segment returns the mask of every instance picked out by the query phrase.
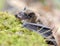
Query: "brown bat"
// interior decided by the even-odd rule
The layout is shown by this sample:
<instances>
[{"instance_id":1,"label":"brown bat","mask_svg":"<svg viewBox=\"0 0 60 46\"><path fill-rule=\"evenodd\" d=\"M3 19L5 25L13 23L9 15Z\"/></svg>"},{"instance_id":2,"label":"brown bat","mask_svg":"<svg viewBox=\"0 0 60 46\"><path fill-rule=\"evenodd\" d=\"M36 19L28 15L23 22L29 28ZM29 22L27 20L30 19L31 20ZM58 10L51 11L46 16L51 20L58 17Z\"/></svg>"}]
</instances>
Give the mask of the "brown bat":
<instances>
[{"instance_id":1,"label":"brown bat","mask_svg":"<svg viewBox=\"0 0 60 46\"><path fill-rule=\"evenodd\" d=\"M40 0L10 0L10 4L16 7L21 10L21 9L25 9L21 11L19 11L16 15L16 17L22 20L22 22L27 21L27 22L36 23L40 23L49 27L52 29L53 36L54 36L56 41L58 45L59 46L60 46L60 10L56 9L52 6L54 4L50 1L52 0L46 0L48 1L48 5L46 7L42 5L42 3L38 1ZM18 15L17 16L17 14L18 14Z\"/></svg>"}]
</instances>

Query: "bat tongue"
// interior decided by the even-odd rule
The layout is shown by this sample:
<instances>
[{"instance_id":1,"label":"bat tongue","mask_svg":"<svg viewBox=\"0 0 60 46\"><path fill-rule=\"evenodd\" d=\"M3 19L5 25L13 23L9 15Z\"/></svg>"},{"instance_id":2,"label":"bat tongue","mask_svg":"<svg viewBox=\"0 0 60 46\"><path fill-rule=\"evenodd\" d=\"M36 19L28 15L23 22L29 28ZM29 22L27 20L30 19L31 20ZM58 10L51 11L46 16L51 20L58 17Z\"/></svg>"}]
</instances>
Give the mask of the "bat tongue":
<instances>
[{"instance_id":1,"label":"bat tongue","mask_svg":"<svg viewBox=\"0 0 60 46\"><path fill-rule=\"evenodd\" d=\"M55 38L52 36L52 31L51 33L52 30L48 27L41 24L38 24L25 22L23 23L23 27L24 27L28 29L36 32L43 36L45 39L48 39L48 41L52 42L55 46L56 44Z\"/></svg>"}]
</instances>

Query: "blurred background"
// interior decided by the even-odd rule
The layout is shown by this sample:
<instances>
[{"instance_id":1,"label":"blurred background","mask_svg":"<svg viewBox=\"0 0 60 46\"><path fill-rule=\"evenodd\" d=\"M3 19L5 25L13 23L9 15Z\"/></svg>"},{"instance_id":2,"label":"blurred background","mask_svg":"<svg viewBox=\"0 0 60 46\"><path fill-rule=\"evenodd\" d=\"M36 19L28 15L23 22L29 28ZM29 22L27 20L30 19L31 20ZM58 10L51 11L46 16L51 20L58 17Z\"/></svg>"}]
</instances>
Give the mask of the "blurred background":
<instances>
[{"instance_id":1,"label":"blurred background","mask_svg":"<svg viewBox=\"0 0 60 46\"><path fill-rule=\"evenodd\" d=\"M13 9L13 8L10 4L9 0L0 0L0 11L4 11L9 9ZM53 2L51 2L48 0L41 0L39 1L43 3L41 4L48 5L48 3L50 3L48 2L52 3L53 7L58 8L56 9L60 9L60 0L53 0L52 1Z\"/></svg>"},{"instance_id":2,"label":"blurred background","mask_svg":"<svg viewBox=\"0 0 60 46\"><path fill-rule=\"evenodd\" d=\"M5 2L5 0L0 0L0 10L2 10L4 6Z\"/></svg>"}]
</instances>

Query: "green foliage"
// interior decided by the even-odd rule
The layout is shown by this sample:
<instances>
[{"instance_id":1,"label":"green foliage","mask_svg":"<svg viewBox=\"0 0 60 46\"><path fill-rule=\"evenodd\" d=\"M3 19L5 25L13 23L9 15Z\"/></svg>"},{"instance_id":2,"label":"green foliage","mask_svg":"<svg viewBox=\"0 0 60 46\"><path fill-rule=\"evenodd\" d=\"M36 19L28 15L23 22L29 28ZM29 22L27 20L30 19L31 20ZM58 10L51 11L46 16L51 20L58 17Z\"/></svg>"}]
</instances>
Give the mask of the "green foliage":
<instances>
[{"instance_id":1,"label":"green foliage","mask_svg":"<svg viewBox=\"0 0 60 46\"><path fill-rule=\"evenodd\" d=\"M47 44L46 44L44 39L38 34L34 32L30 31L27 29L22 27L22 25L21 21L15 18L15 16L8 14L10 13L3 12L5 13L1 12L0 13L0 46L47 46Z\"/></svg>"},{"instance_id":2,"label":"green foliage","mask_svg":"<svg viewBox=\"0 0 60 46\"><path fill-rule=\"evenodd\" d=\"M5 1L6 0L0 0L0 10L3 8Z\"/></svg>"}]
</instances>

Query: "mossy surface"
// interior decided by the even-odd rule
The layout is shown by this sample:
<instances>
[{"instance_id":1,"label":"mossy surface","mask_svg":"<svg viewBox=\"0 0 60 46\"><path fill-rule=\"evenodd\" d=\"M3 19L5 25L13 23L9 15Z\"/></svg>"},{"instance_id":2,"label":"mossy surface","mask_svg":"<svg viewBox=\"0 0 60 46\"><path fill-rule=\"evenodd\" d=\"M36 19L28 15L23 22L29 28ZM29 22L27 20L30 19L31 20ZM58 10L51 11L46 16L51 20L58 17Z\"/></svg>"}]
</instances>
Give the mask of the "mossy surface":
<instances>
[{"instance_id":1,"label":"mossy surface","mask_svg":"<svg viewBox=\"0 0 60 46\"><path fill-rule=\"evenodd\" d=\"M22 27L22 25L21 21L16 18L15 17L15 16L5 12L3 13L4 12L0 12L0 46L47 46L47 44L46 44L44 39L38 34L34 32L30 31L27 29Z\"/></svg>"},{"instance_id":2,"label":"mossy surface","mask_svg":"<svg viewBox=\"0 0 60 46\"><path fill-rule=\"evenodd\" d=\"M7 0L0 0L0 10L2 10L5 4L5 1Z\"/></svg>"}]
</instances>

